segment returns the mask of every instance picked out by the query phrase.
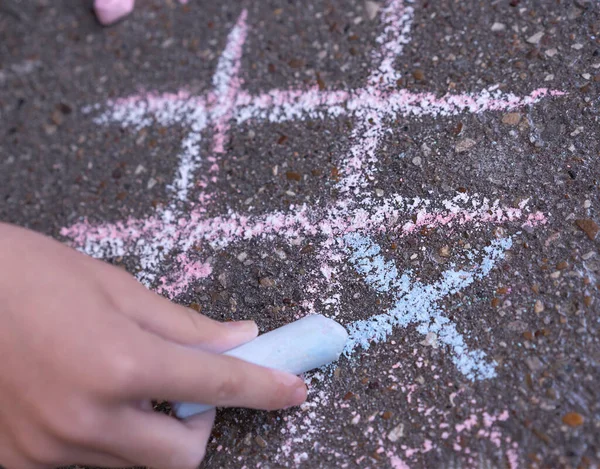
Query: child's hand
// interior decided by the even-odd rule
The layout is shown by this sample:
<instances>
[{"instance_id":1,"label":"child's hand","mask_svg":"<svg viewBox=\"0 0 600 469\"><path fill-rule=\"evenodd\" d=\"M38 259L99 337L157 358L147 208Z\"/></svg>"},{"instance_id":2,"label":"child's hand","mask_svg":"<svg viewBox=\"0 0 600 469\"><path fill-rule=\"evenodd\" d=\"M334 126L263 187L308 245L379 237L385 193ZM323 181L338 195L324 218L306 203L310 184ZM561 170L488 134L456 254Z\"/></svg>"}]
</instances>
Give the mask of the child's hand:
<instances>
[{"instance_id":1,"label":"child's hand","mask_svg":"<svg viewBox=\"0 0 600 469\"><path fill-rule=\"evenodd\" d=\"M258 331L253 322L219 323L190 310L173 304L146 289L124 271L79 253L41 235L0 223L0 464L7 469L45 468L74 463L109 467L150 466L157 468L195 468L202 460L213 422L214 411L183 421L153 412L150 406L150 399L199 402L219 406L239 406L262 409L275 409L301 404L306 398L306 389L302 379L213 353L228 349L254 338Z\"/></svg>"}]
</instances>

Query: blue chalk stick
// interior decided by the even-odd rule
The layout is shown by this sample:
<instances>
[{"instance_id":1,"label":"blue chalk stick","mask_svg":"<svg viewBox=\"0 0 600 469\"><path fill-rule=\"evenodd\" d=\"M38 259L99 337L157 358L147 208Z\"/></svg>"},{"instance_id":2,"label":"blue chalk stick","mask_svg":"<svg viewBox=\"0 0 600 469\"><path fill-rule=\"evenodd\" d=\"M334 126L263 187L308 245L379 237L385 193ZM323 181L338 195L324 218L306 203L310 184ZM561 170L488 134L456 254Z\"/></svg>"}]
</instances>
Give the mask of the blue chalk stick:
<instances>
[{"instance_id":1,"label":"blue chalk stick","mask_svg":"<svg viewBox=\"0 0 600 469\"><path fill-rule=\"evenodd\" d=\"M291 373L297 375L325 365L337 360L344 349L348 338L347 331L338 323L321 315L311 315L264 334L250 342L224 353L224 354L258 365ZM197 403L178 403L173 406L174 414L180 418L186 418L203 412L214 407Z\"/></svg>"}]
</instances>

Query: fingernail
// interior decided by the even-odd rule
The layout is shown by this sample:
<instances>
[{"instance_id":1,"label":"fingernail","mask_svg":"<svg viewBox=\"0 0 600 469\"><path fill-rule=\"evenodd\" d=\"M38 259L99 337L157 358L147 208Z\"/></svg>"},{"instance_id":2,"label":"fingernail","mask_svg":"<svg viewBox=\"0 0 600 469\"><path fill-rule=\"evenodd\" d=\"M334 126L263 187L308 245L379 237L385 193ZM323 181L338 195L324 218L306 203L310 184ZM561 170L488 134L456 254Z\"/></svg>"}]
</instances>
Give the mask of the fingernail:
<instances>
[{"instance_id":1,"label":"fingernail","mask_svg":"<svg viewBox=\"0 0 600 469\"><path fill-rule=\"evenodd\" d=\"M289 407L297 406L302 404L306 399L307 395L307 388L306 386L303 382L301 385L297 387L293 393L290 405Z\"/></svg>"},{"instance_id":2,"label":"fingernail","mask_svg":"<svg viewBox=\"0 0 600 469\"><path fill-rule=\"evenodd\" d=\"M258 332L258 328L255 322L250 320L245 320L243 321L234 321L224 322L223 324L230 329L248 331L254 331Z\"/></svg>"},{"instance_id":3,"label":"fingernail","mask_svg":"<svg viewBox=\"0 0 600 469\"><path fill-rule=\"evenodd\" d=\"M300 385L304 386L304 382L298 377L296 375L289 373L276 371L278 372L276 372L279 376L279 378L284 385L290 387L294 386L295 387L300 386Z\"/></svg>"}]
</instances>

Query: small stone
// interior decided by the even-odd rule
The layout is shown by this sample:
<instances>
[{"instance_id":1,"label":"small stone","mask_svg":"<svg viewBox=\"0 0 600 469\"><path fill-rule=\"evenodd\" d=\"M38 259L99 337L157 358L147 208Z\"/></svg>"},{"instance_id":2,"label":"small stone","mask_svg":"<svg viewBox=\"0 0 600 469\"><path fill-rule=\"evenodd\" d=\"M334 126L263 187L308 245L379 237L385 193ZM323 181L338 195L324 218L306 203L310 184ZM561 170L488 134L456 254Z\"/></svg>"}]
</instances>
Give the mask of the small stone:
<instances>
[{"instance_id":1,"label":"small stone","mask_svg":"<svg viewBox=\"0 0 600 469\"><path fill-rule=\"evenodd\" d=\"M50 136L51 135L55 134L57 130L57 128L55 125L45 124L43 125L45 133Z\"/></svg>"},{"instance_id":2,"label":"small stone","mask_svg":"<svg viewBox=\"0 0 600 469\"><path fill-rule=\"evenodd\" d=\"M581 126L579 127L578 127L572 132L571 132L570 136L574 137L578 135L583 132L584 128Z\"/></svg>"},{"instance_id":3,"label":"small stone","mask_svg":"<svg viewBox=\"0 0 600 469\"><path fill-rule=\"evenodd\" d=\"M243 262L248 258L248 254L245 252L241 252L241 253L237 255L237 259L241 262Z\"/></svg>"},{"instance_id":4,"label":"small stone","mask_svg":"<svg viewBox=\"0 0 600 469\"><path fill-rule=\"evenodd\" d=\"M134 172L135 175L138 175L146 171L146 169L143 165L139 164L136 168Z\"/></svg>"},{"instance_id":5,"label":"small stone","mask_svg":"<svg viewBox=\"0 0 600 469\"><path fill-rule=\"evenodd\" d=\"M588 73L584 73L580 76L586 80L590 80L591 79L591 75Z\"/></svg>"},{"instance_id":6,"label":"small stone","mask_svg":"<svg viewBox=\"0 0 600 469\"><path fill-rule=\"evenodd\" d=\"M387 437L391 442L395 442L397 441L404 436L404 424L401 423L394 428L388 433Z\"/></svg>"},{"instance_id":7,"label":"small stone","mask_svg":"<svg viewBox=\"0 0 600 469\"><path fill-rule=\"evenodd\" d=\"M552 57L556 55L558 52L559 51L555 48L553 48L545 51L545 53L548 57Z\"/></svg>"},{"instance_id":8,"label":"small stone","mask_svg":"<svg viewBox=\"0 0 600 469\"><path fill-rule=\"evenodd\" d=\"M153 188L157 183L156 179L152 178L150 178L147 183L147 189L149 190Z\"/></svg>"},{"instance_id":9,"label":"small stone","mask_svg":"<svg viewBox=\"0 0 600 469\"><path fill-rule=\"evenodd\" d=\"M358 424L361 418L360 414L356 414L358 415L354 416L352 420L351 419L351 424L355 425Z\"/></svg>"},{"instance_id":10,"label":"small stone","mask_svg":"<svg viewBox=\"0 0 600 469\"><path fill-rule=\"evenodd\" d=\"M259 435L258 434L255 438L255 442L262 448L264 448L267 446L267 442Z\"/></svg>"},{"instance_id":11,"label":"small stone","mask_svg":"<svg viewBox=\"0 0 600 469\"><path fill-rule=\"evenodd\" d=\"M379 197L383 197L384 193L385 192L381 189L377 188L376 190L375 188L376 195Z\"/></svg>"},{"instance_id":12,"label":"small stone","mask_svg":"<svg viewBox=\"0 0 600 469\"><path fill-rule=\"evenodd\" d=\"M52 114L51 116L51 120L56 126L60 126L63 122L64 120L63 115L59 110L55 110Z\"/></svg>"},{"instance_id":13,"label":"small stone","mask_svg":"<svg viewBox=\"0 0 600 469\"><path fill-rule=\"evenodd\" d=\"M293 180L298 182L302 180L302 176L300 173L293 171L287 171L286 174L286 178L289 180Z\"/></svg>"},{"instance_id":14,"label":"small stone","mask_svg":"<svg viewBox=\"0 0 600 469\"><path fill-rule=\"evenodd\" d=\"M546 75L546 76L544 80L546 81L550 81L554 80L555 76L553 74L550 74Z\"/></svg>"},{"instance_id":15,"label":"small stone","mask_svg":"<svg viewBox=\"0 0 600 469\"><path fill-rule=\"evenodd\" d=\"M584 417L580 414L576 412L569 412L563 416L562 421L563 423L572 427L581 426L584 422Z\"/></svg>"},{"instance_id":16,"label":"small stone","mask_svg":"<svg viewBox=\"0 0 600 469\"><path fill-rule=\"evenodd\" d=\"M422 69L417 69L413 71L413 78L418 81L423 81L425 77L424 72Z\"/></svg>"},{"instance_id":17,"label":"small stone","mask_svg":"<svg viewBox=\"0 0 600 469\"><path fill-rule=\"evenodd\" d=\"M589 219L577 219L576 222L577 226L583 231L585 232L589 239L594 240L596 237L600 228L593 220Z\"/></svg>"},{"instance_id":18,"label":"small stone","mask_svg":"<svg viewBox=\"0 0 600 469\"><path fill-rule=\"evenodd\" d=\"M422 162L421 158L418 156L417 156L412 159L412 163L417 166L421 166Z\"/></svg>"},{"instance_id":19,"label":"small stone","mask_svg":"<svg viewBox=\"0 0 600 469\"><path fill-rule=\"evenodd\" d=\"M595 255L595 251L590 251L582 255L582 259L584 260L588 260L594 256Z\"/></svg>"},{"instance_id":20,"label":"small stone","mask_svg":"<svg viewBox=\"0 0 600 469\"><path fill-rule=\"evenodd\" d=\"M491 30L491 31L496 32L503 31L506 29L506 25L502 23L496 22L492 25Z\"/></svg>"},{"instance_id":21,"label":"small stone","mask_svg":"<svg viewBox=\"0 0 600 469\"><path fill-rule=\"evenodd\" d=\"M466 138L461 140L455 145L455 149L457 153L462 153L467 151L472 148L476 145L476 142L472 139Z\"/></svg>"},{"instance_id":22,"label":"small stone","mask_svg":"<svg viewBox=\"0 0 600 469\"><path fill-rule=\"evenodd\" d=\"M250 446L251 445L252 437L252 433L247 433L243 440L243 441L246 446Z\"/></svg>"},{"instance_id":23,"label":"small stone","mask_svg":"<svg viewBox=\"0 0 600 469\"><path fill-rule=\"evenodd\" d=\"M389 411L385 411L382 415L382 418L385 420L389 420L392 416L393 415L392 412L388 410Z\"/></svg>"},{"instance_id":24,"label":"small stone","mask_svg":"<svg viewBox=\"0 0 600 469\"><path fill-rule=\"evenodd\" d=\"M575 43L577 44L574 44L570 47L576 50L581 50L583 47L583 45L579 43Z\"/></svg>"},{"instance_id":25,"label":"small stone","mask_svg":"<svg viewBox=\"0 0 600 469\"><path fill-rule=\"evenodd\" d=\"M430 346L435 349L439 348L438 347L438 340L437 335L433 332L428 332L424 340L420 342L420 344L426 346Z\"/></svg>"},{"instance_id":26,"label":"small stone","mask_svg":"<svg viewBox=\"0 0 600 469\"><path fill-rule=\"evenodd\" d=\"M227 274L224 272L218 275L217 279L223 289L226 289L228 285L228 281Z\"/></svg>"},{"instance_id":27,"label":"small stone","mask_svg":"<svg viewBox=\"0 0 600 469\"><path fill-rule=\"evenodd\" d=\"M533 357L527 357L525 360L526 364L531 371L537 371L541 370L544 366L540 359L535 356L531 356Z\"/></svg>"},{"instance_id":28,"label":"small stone","mask_svg":"<svg viewBox=\"0 0 600 469\"><path fill-rule=\"evenodd\" d=\"M556 279L560 278L561 274L561 272L557 270L558 271L556 271L549 275L552 279Z\"/></svg>"},{"instance_id":29,"label":"small stone","mask_svg":"<svg viewBox=\"0 0 600 469\"><path fill-rule=\"evenodd\" d=\"M262 287L269 288L274 287L276 283L273 279L268 277L264 277L259 280L259 282Z\"/></svg>"},{"instance_id":30,"label":"small stone","mask_svg":"<svg viewBox=\"0 0 600 469\"><path fill-rule=\"evenodd\" d=\"M444 245L444 246L440 248L438 252L441 257L449 257L451 253L450 248L448 245Z\"/></svg>"},{"instance_id":31,"label":"small stone","mask_svg":"<svg viewBox=\"0 0 600 469\"><path fill-rule=\"evenodd\" d=\"M423 143L421 147L421 149L423 153L426 157L431 155L432 152L430 147L428 147L426 143Z\"/></svg>"},{"instance_id":32,"label":"small stone","mask_svg":"<svg viewBox=\"0 0 600 469\"><path fill-rule=\"evenodd\" d=\"M168 38L162 42L161 47L164 49L166 49L170 47L175 43L175 39L173 38Z\"/></svg>"},{"instance_id":33,"label":"small stone","mask_svg":"<svg viewBox=\"0 0 600 469\"><path fill-rule=\"evenodd\" d=\"M57 106L59 111L66 115L67 115L71 114L72 110L72 108L70 105L63 102L62 102Z\"/></svg>"},{"instance_id":34,"label":"small stone","mask_svg":"<svg viewBox=\"0 0 600 469\"><path fill-rule=\"evenodd\" d=\"M591 201L589 200L585 200L583 206L586 210L587 209L591 207Z\"/></svg>"},{"instance_id":35,"label":"small stone","mask_svg":"<svg viewBox=\"0 0 600 469\"><path fill-rule=\"evenodd\" d=\"M539 44L540 41L544 35L544 33L545 32L541 31L531 36L527 39L527 42L531 44Z\"/></svg>"},{"instance_id":36,"label":"small stone","mask_svg":"<svg viewBox=\"0 0 600 469\"><path fill-rule=\"evenodd\" d=\"M544 310L544 305L542 301L541 300L537 300L534 306L534 312L537 314L539 314L543 312Z\"/></svg>"},{"instance_id":37,"label":"small stone","mask_svg":"<svg viewBox=\"0 0 600 469\"><path fill-rule=\"evenodd\" d=\"M521 119L521 115L518 113L512 112L514 113L509 113L505 114L502 118L502 122L505 124L514 126L518 124L519 123Z\"/></svg>"},{"instance_id":38,"label":"small stone","mask_svg":"<svg viewBox=\"0 0 600 469\"><path fill-rule=\"evenodd\" d=\"M365 11L369 20L374 20L378 13L379 13L380 7L379 3L375 2L376 1L367 0L365 3Z\"/></svg>"}]
</instances>

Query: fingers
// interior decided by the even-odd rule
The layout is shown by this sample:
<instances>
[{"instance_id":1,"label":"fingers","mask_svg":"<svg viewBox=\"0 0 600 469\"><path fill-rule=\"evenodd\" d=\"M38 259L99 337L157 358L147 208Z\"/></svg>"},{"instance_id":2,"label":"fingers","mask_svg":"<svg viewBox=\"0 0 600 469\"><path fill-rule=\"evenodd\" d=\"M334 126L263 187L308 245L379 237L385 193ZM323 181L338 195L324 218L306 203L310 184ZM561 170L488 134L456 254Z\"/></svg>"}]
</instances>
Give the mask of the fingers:
<instances>
[{"instance_id":1,"label":"fingers","mask_svg":"<svg viewBox=\"0 0 600 469\"><path fill-rule=\"evenodd\" d=\"M46 469L50 466L67 466L76 463L103 467L108 468L126 468L134 466L132 461L105 453L80 449L76 450L69 448L69 457L62 461L42 462L28 461L21 456L13 455L5 451L0 448L0 467L7 469Z\"/></svg>"},{"instance_id":2,"label":"fingers","mask_svg":"<svg viewBox=\"0 0 600 469\"><path fill-rule=\"evenodd\" d=\"M191 309L177 305L154 293L144 288L134 288L133 290L122 294L122 302L121 307L127 315L135 321L143 328L167 340L186 345L194 345L206 350L218 353L226 351L253 339L258 335L258 329L254 321L226 322L219 322L211 319Z\"/></svg>"},{"instance_id":3,"label":"fingers","mask_svg":"<svg viewBox=\"0 0 600 469\"><path fill-rule=\"evenodd\" d=\"M136 465L133 461L120 457L105 453L82 450L76 452L70 451L69 459L64 461L64 466L76 464L81 465L108 468L129 468Z\"/></svg>"},{"instance_id":4,"label":"fingers","mask_svg":"<svg viewBox=\"0 0 600 469\"><path fill-rule=\"evenodd\" d=\"M222 355L218 355L168 342L149 336L135 347L142 364L137 365L136 377L129 388L129 398L141 399L148 398L208 404L219 407L241 407L270 410L302 404L306 397L306 387L301 379L293 375L262 367L234 358Z\"/></svg>"},{"instance_id":5,"label":"fingers","mask_svg":"<svg viewBox=\"0 0 600 469\"><path fill-rule=\"evenodd\" d=\"M139 466L146 466L158 469L196 469L204 457L215 415L214 411L207 412L186 422L181 422L162 414L150 412L143 412L132 408L125 411L114 435L111 451Z\"/></svg>"}]
</instances>

